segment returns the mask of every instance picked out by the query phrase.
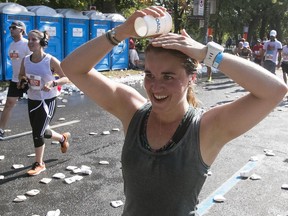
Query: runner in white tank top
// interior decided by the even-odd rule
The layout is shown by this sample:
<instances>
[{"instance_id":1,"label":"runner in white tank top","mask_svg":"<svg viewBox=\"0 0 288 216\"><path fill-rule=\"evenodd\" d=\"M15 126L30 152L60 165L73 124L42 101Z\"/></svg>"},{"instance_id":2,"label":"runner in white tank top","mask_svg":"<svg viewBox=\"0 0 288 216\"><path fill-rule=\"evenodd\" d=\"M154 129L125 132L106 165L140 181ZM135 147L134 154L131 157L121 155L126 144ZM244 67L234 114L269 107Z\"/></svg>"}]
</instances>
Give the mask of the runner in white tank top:
<instances>
[{"instance_id":1,"label":"runner in white tank top","mask_svg":"<svg viewBox=\"0 0 288 216\"><path fill-rule=\"evenodd\" d=\"M67 132L60 134L50 129L49 124L55 113L56 103L56 98L59 93L57 89L57 85L62 85L68 83L69 79L64 74L60 66L60 61L51 55L44 52L44 48L48 45L48 37L47 33L36 30L31 30L28 35L28 45L33 54L25 57L22 62L19 76L19 80L27 78L29 87L28 92L28 101L29 119L31 125L36 157L35 158L35 162L27 173L30 175L37 175L46 169L43 159L45 146L45 138L51 138L60 142L62 154L66 152L69 146L68 140L70 136L70 132ZM55 81L54 73L59 74L59 79Z\"/></svg>"}]
</instances>

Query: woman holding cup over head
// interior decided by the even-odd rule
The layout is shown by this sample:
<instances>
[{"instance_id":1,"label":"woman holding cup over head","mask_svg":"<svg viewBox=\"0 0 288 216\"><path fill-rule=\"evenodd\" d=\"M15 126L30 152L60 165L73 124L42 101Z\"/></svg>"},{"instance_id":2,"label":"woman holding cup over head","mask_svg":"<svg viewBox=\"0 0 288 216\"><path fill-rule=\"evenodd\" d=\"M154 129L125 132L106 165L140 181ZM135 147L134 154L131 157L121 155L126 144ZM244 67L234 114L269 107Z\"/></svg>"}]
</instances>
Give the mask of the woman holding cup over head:
<instances>
[{"instance_id":1,"label":"woman holding cup over head","mask_svg":"<svg viewBox=\"0 0 288 216\"><path fill-rule=\"evenodd\" d=\"M287 92L287 88L283 82L260 66L235 56L223 52L222 47L213 42L206 46L190 38L184 29L180 34L164 34L154 38L145 50L145 71L144 86L147 93L148 99L144 97L134 89L124 84L113 81L92 69L118 42L130 37L138 37L134 28L135 19L146 16L161 17L165 15L166 9L157 5L135 12L121 25L101 36L93 39L77 49L62 61L61 66L68 78L100 106L118 118L122 122L125 134L125 139L122 154L122 169L126 199L123 215L197 215L198 196L205 181L207 171L224 145L228 142L249 130L267 116L282 99ZM216 67L244 88L250 93L231 103L215 107L205 112L197 108L197 101L193 94L192 83L192 76L197 67L198 62L204 61L206 65Z\"/></svg>"}]
</instances>

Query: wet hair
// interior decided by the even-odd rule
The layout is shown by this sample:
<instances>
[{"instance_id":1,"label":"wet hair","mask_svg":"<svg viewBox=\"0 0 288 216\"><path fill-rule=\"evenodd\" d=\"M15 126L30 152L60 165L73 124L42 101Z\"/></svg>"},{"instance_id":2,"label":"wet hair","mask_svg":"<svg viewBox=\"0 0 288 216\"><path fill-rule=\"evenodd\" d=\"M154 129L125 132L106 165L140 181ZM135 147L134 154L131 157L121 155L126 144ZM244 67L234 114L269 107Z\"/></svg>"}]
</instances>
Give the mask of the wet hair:
<instances>
[{"instance_id":1,"label":"wet hair","mask_svg":"<svg viewBox=\"0 0 288 216\"><path fill-rule=\"evenodd\" d=\"M197 69L199 62L194 59L191 58L185 54L177 50L170 49L166 49L161 47L154 47L153 45L149 44L145 50L145 55L150 52L159 53L168 53L182 61L182 64L185 70L187 75L192 75L193 77L193 74L197 73ZM188 82L190 83L189 84L187 92L187 99L188 103L194 107L196 107L200 104L199 103L195 96L194 91L192 80Z\"/></svg>"},{"instance_id":2,"label":"wet hair","mask_svg":"<svg viewBox=\"0 0 288 216\"><path fill-rule=\"evenodd\" d=\"M44 47L48 46L49 35L47 31L43 31L43 32L36 29L32 30L28 33L32 33L36 34L36 37L40 40L40 44L43 48Z\"/></svg>"}]
</instances>

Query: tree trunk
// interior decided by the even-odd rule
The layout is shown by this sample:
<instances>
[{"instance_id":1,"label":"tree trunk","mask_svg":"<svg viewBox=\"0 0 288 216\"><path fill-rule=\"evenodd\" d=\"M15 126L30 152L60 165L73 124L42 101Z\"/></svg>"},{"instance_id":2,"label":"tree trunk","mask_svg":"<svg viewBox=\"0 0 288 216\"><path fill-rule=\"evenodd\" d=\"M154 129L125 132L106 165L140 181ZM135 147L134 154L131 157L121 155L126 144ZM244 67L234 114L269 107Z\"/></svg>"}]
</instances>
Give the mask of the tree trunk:
<instances>
[{"instance_id":1,"label":"tree trunk","mask_svg":"<svg viewBox=\"0 0 288 216\"><path fill-rule=\"evenodd\" d=\"M180 22L179 18L180 20L179 15L178 4L178 0L174 0L173 10L174 16L174 31L175 33L179 33L180 31L180 25L179 20Z\"/></svg>"},{"instance_id":2,"label":"tree trunk","mask_svg":"<svg viewBox=\"0 0 288 216\"><path fill-rule=\"evenodd\" d=\"M116 10L116 4L115 0L107 0L102 2L103 6L102 9L104 10L100 12L107 13L114 13L118 12Z\"/></svg>"}]
</instances>

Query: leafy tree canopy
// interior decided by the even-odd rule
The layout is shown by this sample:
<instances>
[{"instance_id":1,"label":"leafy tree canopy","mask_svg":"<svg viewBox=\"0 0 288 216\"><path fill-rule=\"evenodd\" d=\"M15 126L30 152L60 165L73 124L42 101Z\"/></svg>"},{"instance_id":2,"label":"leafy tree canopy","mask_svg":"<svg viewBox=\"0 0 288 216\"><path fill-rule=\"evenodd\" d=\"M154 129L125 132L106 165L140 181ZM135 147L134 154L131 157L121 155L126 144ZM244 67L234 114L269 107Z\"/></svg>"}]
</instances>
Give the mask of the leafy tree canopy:
<instances>
[{"instance_id":1,"label":"leafy tree canopy","mask_svg":"<svg viewBox=\"0 0 288 216\"><path fill-rule=\"evenodd\" d=\"M90 6L96 6L97 10L106 13L120 13L126 18L136 10L151 5L162 5L166 7L173 17L174 23L174 32L179 32L180 28L185 28L194 38L200 41L205 39L208 27L213 29L214 38L218 41L224 41L230 36L236 40L243 35L244 26L248 28L247 37L248 41L253 41L259 38L267 37L271 29L275 29L278 33L277 39L282 40L288 37L288 0L205 0L205 12L209 12L209 6L211 2L216 1L216 13L212 14L206 13L204 28L199 26L199 20L192 19L193 15L193 4L195 0L9 0L10 2L19 4L24 6L41 5L45 5L52 8L72 8L78 10L89 10ZM0 2L7 2L7 0L0 0Z\"/></svg>"}]
</instances>

